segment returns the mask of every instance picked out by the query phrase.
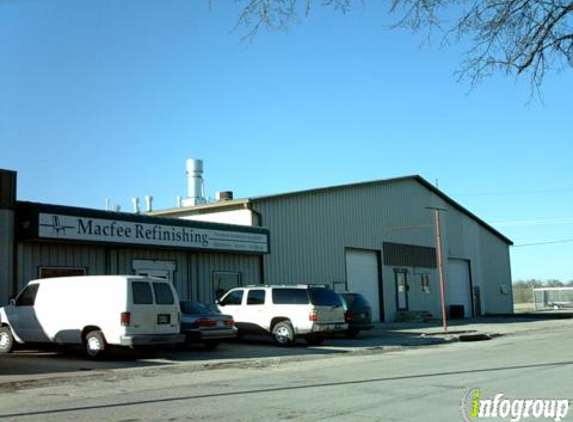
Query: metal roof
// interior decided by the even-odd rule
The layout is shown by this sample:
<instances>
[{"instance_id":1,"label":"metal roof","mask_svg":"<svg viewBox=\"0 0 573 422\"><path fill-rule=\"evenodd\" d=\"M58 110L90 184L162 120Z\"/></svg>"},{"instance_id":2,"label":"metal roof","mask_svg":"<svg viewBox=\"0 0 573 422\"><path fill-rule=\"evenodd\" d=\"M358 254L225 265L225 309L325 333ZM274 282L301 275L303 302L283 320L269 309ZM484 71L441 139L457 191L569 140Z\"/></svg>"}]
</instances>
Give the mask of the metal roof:
<instances>
[{"instance_id":1,"label":"metal roof","mask_svg":"<svg viewBox=\"0 0 573 422\"><path fill-rule=\"evenodd\" d=\"M454 208L465 214L510 245L514 245L512 241L500 232L455 201L425 179L419 175L410 175L401 177L354 183L325 187L268 195L259 196L248 198L229 200L189 207L174 208L150 213L150 215L169 215L178 214L184 211L210 211L228 208L236 208L249 207L250 204L267 201L309 194L327 192L343 189L380 185L405 181L416 181L429 190L441 198Z\"/></svg>"}]
</instances>

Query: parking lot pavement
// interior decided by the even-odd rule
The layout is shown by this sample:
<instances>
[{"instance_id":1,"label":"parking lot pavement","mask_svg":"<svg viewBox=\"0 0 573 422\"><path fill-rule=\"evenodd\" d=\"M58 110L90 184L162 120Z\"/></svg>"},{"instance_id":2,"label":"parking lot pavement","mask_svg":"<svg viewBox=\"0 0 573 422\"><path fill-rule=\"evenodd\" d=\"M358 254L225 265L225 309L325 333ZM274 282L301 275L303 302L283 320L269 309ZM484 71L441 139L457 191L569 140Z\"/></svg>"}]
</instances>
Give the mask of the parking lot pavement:
<instances>
[{"instance_id":1,"label":"parking lot pavement","mask_svg":"<svg viewBox=\"0 0 573 422\"><path fill-rule=\"evenodd\" d=\"M185 370L207 370L232 365L256 366L285 361L316 359L348 353L383 353L414 347L424 347L458 341L462 336L485 334L494 338L501 335L520 335L536 330L548 330L566 325L573 325L573 319L485 318L476 320L452 321L448 328L448 332L444 333L441 323L386 323L376 324L373 330L361 333L357 339L347 339L341 335L327 339L323 346L309 347L301 339L292 347L284 348L275 346L269 337L247 336L241 341L224 342L215 351L206 351L199 345L159 353L151 358L131 352L114 353L108 359L100 361L91 361L84 358L79 350L57 351L18 350L10 355L0 355L0 392L3 385L81 376L116 373L117 371L186 366Z\"/></svg>"}]
</instances>

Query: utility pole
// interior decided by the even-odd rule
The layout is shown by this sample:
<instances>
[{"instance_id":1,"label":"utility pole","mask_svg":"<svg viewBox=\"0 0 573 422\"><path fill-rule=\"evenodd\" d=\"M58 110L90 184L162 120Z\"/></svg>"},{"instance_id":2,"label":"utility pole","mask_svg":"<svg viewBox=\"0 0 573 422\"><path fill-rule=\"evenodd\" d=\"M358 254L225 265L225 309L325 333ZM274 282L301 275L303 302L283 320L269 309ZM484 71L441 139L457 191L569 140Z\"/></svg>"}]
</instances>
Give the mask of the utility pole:
<instances>
[{"instance_id":1,"label":"utility pole","mask_svg":"<svg viewBox=\"0 0 573 422\"><path fill-rule=\"evenodd\" d=\"M445 286L443 266L442 243L440 224L440 211L446 211L445 209L437 207L425 207L428 209L434 210L435 218L435 227L436 243L438 266L439 280L440 284L441 304L443 327L444 333L447 333L448 328L447 321L446 303L445 294Z\"/></svg>"}]
</instances>

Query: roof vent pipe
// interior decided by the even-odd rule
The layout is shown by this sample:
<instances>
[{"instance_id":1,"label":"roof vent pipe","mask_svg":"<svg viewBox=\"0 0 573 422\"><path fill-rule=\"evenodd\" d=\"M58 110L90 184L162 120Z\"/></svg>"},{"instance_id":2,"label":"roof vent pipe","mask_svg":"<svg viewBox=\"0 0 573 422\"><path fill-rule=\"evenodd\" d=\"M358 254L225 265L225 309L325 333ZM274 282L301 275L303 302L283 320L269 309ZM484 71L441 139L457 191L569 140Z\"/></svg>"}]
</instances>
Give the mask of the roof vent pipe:
<instances>
[{"instance_id":1,"label":"roof vent pipe","mask_svg":"<svg viewBox=\"0 0 573 422\"><path fill-rule=\"evenodd\" d=\"M137 197L133 197L132 200L133 205L134 213L140 213L140 210L139 205L140 199Z\"/></svg>"},{"instance_id":2,"label":"roof vent pipe","mask_svg":"<svg viewBox=\"0 0 573 422\"><path fill-rule=\"evenodd\" d=\"M205 204L206 202L204 195L203 170L203 161L189 158L186 162L186 166L188 195L183 201L183 205L190 206Z\"/></svg>"},{"instance_id":3,"label":"roof vent pipe","mask_svg":"<svg viewBox=\"0 0 573 422\"><path fill-rule=\"evenodd\" d=\"M152 212L153 210L152 204L153 202L153 196L149 195L147 195L143 198L145 199L146 207L146 212Z\"/></svg>"}]
</instances>

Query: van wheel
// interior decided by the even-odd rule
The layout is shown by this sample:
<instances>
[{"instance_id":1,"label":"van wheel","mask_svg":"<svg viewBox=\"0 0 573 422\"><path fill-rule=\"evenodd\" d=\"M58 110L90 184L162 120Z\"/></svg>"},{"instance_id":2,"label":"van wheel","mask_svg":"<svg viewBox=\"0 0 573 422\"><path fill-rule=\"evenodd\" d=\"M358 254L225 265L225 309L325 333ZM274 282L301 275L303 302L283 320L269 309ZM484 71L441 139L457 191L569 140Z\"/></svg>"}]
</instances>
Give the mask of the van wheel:
<instances>
[{"instance_id":1,"label":"van wheel","mask_svg":"<svg viewBox=\"0 0 573 422\"><path fill-rule=\"evenodd\" d=\"M5 326L1 327L0 328L0 353L9 353L12 351L14 342L13 337L13 336L9 327Z\"/></svg>"},{"instance_id":2,"label":"van wheel","mask_svg":"<svg viewBox=\"0 0 573 422\"><path fill-rule=\"evenodd\" d=\"M86 336L85 345L88 358L93 359L98 359L102 357L104 353L106 348L106 344L105 339L102 332L98 330L90 331Z\"/></svg>"},{"instance_id":3,"label":"van wheel","mask_svg":"<svg viewBox=\"0 0 573 422\"><path fill-rule=\"evenodd\" d=\"M283 321L274 325L272 331L273 338L276 344L283 346L289 346L293 343L295 338L294 334L294 330L291 323L288 321Z\"/></svg>"}]
</instances>

